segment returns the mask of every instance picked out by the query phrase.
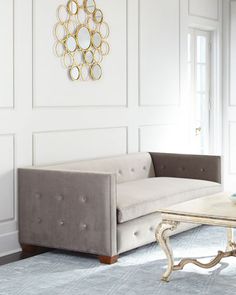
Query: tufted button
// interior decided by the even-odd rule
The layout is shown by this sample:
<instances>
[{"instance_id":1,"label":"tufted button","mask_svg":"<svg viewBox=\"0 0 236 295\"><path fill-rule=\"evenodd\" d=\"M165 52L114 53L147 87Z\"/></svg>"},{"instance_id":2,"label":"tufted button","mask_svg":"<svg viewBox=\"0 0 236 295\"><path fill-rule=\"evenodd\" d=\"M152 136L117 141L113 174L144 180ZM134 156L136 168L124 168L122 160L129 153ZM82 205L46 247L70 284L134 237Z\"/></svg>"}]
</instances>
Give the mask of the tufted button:
<instances>
[{"instance_id":1,"label":"tufted button","mask_svg":"<svg viewBox=\"0 0 236 295\"><path fill-rule=\"evenodd\" d=\"M118 173L120 175L122 175L122 170L119 170Z\"/></svg>"},{"instance_id":2,"label":"tufted button","mask_svg":"<svg viewBox=\"0 0 236 295\"><path fill-rule=\"evenodd\" d=\"M154 231L154 228L152 227L149 228L150 231Z\"/></svg>"},{"instance_id":3,"label":"tufted button","mask_svg":"<svg viewBox=\"0 0 236 295\"><path fill-rule=\"evenodd\" d=\"M55 199L60 202L61 201L65 198L61 195L57 195L56 194Z\"/></svg>"},{"instance_id":4,"label":"tufted button","mask_svg":"<svg viewBox=\"0 0 236 295\"><path fill-rule=\"evenodd\" d=\"M179 170L181 171L185 171L185 167L180 167Z\"/></svg>"},{"instance_id":5,"label":"tufted button","mask_svg":"<svg viewBox=\"0 0 236 295\"><path fill-rule=\"evenodd\" d=\"M203 168L200 169L201 172L205 172L205 169Z\"/></svg>"},{"instance_id":6,"label":"tufted button","mask_svg":"<svg viewBox=\"0 0 236 295\"><path fill-rule=\"evenodd\" d=\"M135 233L134 231L134 236L138 236L138 231L136 231Z\"/></svg>"},{"instance_id":7,"label":"tufted button","mask_svg":"<svg viewBox=\"0 0 236 295\"><path fill-rule=\"evenodd\" d=\"M131 168L131 172L135 172L135 169L133 168Z\"/></svg>"},{"instance_id":8,"label":"tufted button","mask_svg":"<svg viewBox=\"0 0 236 295\"><path fill-rule=\"evenodd\" d=\"M40 193L36 193L35 196L36 199L41 199L41 197L42 197Z\"/></svg>"},{"instance_id":9,"label":"tufted button","mask_svg":"<svg viewBox=\"0 0 236 295\"><path fill-rule=\"evenodd\" d=\"M165 169L165 165L161 165L160 168L161 169Z\"/></svg>"},{"instance_id":10,"label":"tufted button","mask_svg":"<svg viewBox=\"0 0 236 295\"><path fill-rule=\"evenodd\" d=\"M42 221L42 219L41 218L37 218L37 222L39 225Z\"/></svg>"},{"instance_id":11,"label":"tufted button","mask_svg":"<svg viewBox=\"0 0 236 295\"><path fill-rule=\"evenodd\" d=\"M80 200L82 203L86 203L87 201L87 197L85 195L81 195L83 196L80 196Z\"/></svg>"},{"instance_id":12,"label":"tufted button","mask_svg":"<svg viewBox=\"0 0 236 295\"><path fill-rule=\"evenodd\" d=\"M64 220L60 220L59 223L60 226L64 226L65 223Z\"/></svg>"},{"instance_id":13,"label":"tufted button","mask_svg":"<svg viewBox=\"0 0 236 295\"><path fill-rule=\"evenodd\" d=\"M146 166L145 167L144 165L143 170L146 170Z\"/></svg>"},{"instance_id":14,"label":"tufted button","mask_svg":"<svg viewBox=\"0 0 236 295\"><path fill-rule=\"evenodd\" d=\"M81 223L80 228L82 231L87 229L87 224L82 224Z\"/></svg>"}]
</instances>

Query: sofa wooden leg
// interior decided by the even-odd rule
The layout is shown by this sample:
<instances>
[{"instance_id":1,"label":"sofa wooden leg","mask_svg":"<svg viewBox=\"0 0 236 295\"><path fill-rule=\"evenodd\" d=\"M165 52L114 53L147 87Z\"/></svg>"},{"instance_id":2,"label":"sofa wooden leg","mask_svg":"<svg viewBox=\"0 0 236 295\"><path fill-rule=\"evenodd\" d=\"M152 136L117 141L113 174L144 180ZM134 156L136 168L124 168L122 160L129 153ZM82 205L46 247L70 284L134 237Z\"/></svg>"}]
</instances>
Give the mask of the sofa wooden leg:
<instances>
[{"instance_id":1,"label":"sofa wooden leg","mask_svg":"<svg viewBox=\"0 0 236 295\"><path fill-rule=\"evenodd\" d=\"M98 257L100 262L104 264L109 264L109 265L113 264L117 262L119 257L118 255L114 256L111 256L113 257L107 256L100 256Z\"/></svg>"},{"instance_id":2,"label":"sofa wooden leg","mask_svg":"<svg viewBox=\"0 0 236 295\"><path fill-rule=\"evenodd\" d=\"M25 244L21 244L22 252L25 253L33 255L44 253L50 250L50 249L42 247L31 245Z\"/></svg>"}]
</instances>

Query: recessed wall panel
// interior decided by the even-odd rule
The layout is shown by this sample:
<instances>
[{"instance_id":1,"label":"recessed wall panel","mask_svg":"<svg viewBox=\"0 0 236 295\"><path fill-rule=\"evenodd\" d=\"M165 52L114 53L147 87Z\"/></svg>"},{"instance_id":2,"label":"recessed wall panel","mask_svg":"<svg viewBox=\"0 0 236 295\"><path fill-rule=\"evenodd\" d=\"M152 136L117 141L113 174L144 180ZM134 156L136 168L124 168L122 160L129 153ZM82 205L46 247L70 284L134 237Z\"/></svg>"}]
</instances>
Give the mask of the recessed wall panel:
<instances>
[{"instance_id":1,"label":"recessed wall panel","mask_svg":"<svg viewBox=\"0 0 236 295\"><path fill-rule=\"evenodd\" d=\"M104 13L104 20L109 24L110 30L110 35L108 39L110 46L110 54L104 58L101 64L103 73L102 78L98 81L72 81L68 76L68 70L63 67L63 63L54 53L55 38L53 32L54 27L58 20L56 14L58 6L62 4L64 5L68 2L65 0L33 0L33 97L33 103L34 107L56 107L91 106L126 106L127 101L127 75L126 70L127 64L126 43L127 39L126 20L126 0L113 1L107 0L100 0L96 1L97 5Z\"/></svg>"},{"instance_id":2,"label":"recessed wall panel","mask_svg":"<svg viewBox=\"0 0 236 295\"><path fill-rule=\"evenodd\" d=\"M14 137L10 135L0 135L0 223L12 219L14 216Z\"/></svg>"},{"instance_id":3,"label":"recessed wall panel","mask_svg":"<svg viewBox=\"0 0 236 295\"><path fill-rule=\"evenodd\" d=\"M0 74L0 108L12 108L14 104L13 77L13 62L14 64L13 55L13 48L14 44L13 40L14 36L13 27L14 20L13 19L13 12L14 0L8 0L6 1L0 1L0 34L1 38L0 55L0 63L1 67Z\"/></svg>"},{"instance_id":4,"label":"recessed wall panel","mask_svg":"<svg viewBox=\"0 0 236 295\"><path fill-rule=\"evenodd\" d=\"M236 174L236 122L231 122L229 125L229 161L230 173L232 174Z\"/></svg>"},{"instance_id":5,"label":"recessed wall panel","mask_svg":"<svg viewBox=\"0 0 236 295\"><path fill-rule=\"evenodd\" d=\"M83 130L37 133L33 135L34 145L34 165L40 165L52 163L63 162L76 160L114 155L123 154L127 153L127 130L125 126L120 128L94 129Z\"/></svg>"},{"instance_id":6,"label":"recessed wall panel","mask_svg":"<svg viewBox=\"0 0 236 295\"><path fill-rule=\"evenodd\" d=\"M148 4L146 0L140 0L140 83L140 104L149 106L156 105L175 105L179 103L180 79L179 74L180 70L179 31L179 0L148 0Z\"/></svg>"},{"instance_id":7,"label":"recessed wall panel","mask_svg":"<svg viewBox=\"0 0 236 295\"><path fill-rule=\"evenodd\" d=\"M144 126L139 128L139 150L142 152L148 151L165 152L176 152L180 151L181 144L181 140L178 137L177 126L172 124L170 125Z\"/></svg>"},{"instance_id":8,"label":"recessed wall panel","mask_svg":"<svg viewBox=\"0 0 236 295\"><path fill-rule=\"evenodd\" d=\"M211 19L216 20L218 20L219 14L219 0L189 0L189 14L193 16L197 16Z\"/></svg>"},{"instance_id":9,"label":"recessed wall panel","mask_svg":"<svg viewBox=\"0 0 236 295\"><path fill-rule=\"evenodd\" d=\"M230 20L230 105L236 106L236 37L235 39L236 33L236 3L235 1L231 1L231 7L230 11L231 15Z\"/></svg>"}]
</instances>

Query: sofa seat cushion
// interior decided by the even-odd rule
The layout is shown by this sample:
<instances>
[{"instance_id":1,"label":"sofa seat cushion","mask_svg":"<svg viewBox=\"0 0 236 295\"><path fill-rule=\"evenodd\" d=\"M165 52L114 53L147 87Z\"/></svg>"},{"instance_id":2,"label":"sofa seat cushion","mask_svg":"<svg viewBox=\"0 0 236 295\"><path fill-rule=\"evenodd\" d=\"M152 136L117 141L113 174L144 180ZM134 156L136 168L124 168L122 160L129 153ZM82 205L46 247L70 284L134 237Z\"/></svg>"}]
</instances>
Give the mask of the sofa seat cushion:
<instances>
[{"instance_id":1,"label":"sofa seat cushion","mask_svg":"<svg viewBox=\"0 0 236 295\"><path fill-rule=\"evenodd\" d=\"M160 177L150 178L141 180L118 184L117 187L117 205L118 223L123 223L130 220L156 212L159 209L196 198L214 194L222 191L222 187L220 184L213 182L201 180L180 178Z\"/></svg>"}]
</instances>

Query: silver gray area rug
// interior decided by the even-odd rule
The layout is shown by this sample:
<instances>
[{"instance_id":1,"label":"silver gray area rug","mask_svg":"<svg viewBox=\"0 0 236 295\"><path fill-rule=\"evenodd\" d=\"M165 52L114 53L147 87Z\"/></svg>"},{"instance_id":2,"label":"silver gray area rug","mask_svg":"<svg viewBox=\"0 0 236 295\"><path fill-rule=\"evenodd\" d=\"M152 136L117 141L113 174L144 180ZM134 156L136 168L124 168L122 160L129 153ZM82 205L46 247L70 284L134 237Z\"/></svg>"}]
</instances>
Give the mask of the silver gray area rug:
<instances>
[{"instance_id":1,"label":"silver gray area rug","mask_svg":"<svg viewBox=\"0 0 236 295\"><path fill-rule=\"evenodd\" d=\"M96 258L62 252L54 252L48 253L0 267L0 295L65 295L135 295L174 295L178 294L185 295L205 295L209 294L220 295L229 295L236 294L236 258L232 257L225 259L219 264L211 270L201 269L193 265L189 265L182 271L173 272L170 283L161 282L160 278L166 266L166 260L164 254L155 243L132 251L121 256L118 263L111 266L101 265ZM203 226L187 232L183 233L171 238L174 253L177 260L182 257L200 257L202 262L206 262L216 254L218 250L225 249L226 239L226 232L224 228L209 227Z\"/></svg>"}]
</instances>

